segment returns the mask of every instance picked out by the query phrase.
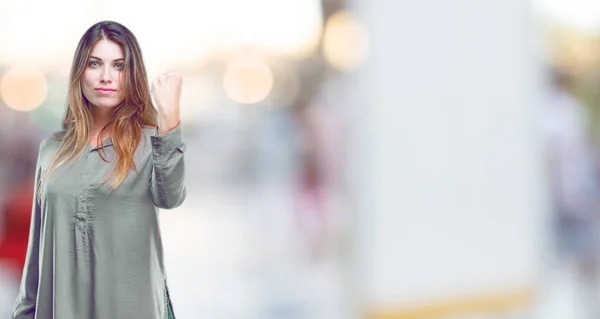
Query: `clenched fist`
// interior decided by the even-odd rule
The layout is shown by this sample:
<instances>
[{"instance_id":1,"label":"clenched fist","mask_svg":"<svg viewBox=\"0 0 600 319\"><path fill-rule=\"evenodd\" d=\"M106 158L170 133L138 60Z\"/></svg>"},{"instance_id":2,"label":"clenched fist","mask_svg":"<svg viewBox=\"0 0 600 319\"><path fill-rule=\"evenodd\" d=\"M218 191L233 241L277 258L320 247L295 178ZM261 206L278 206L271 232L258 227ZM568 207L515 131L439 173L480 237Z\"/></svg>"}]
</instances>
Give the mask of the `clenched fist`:
<instances>
[{"instance_id":1,"label":"clenched fist","mask_svg":"<svg viewBox=\"0 0 600 319\"><path fill-rule=\"evenodd\" d=\"M180 73L168 72L157 77L152 83L152 94L157 105L158 111L158 126L159 136L171 130L179 125L180 121L180 100L182 81L182 77Z\"/></svg>"}]
</instances>

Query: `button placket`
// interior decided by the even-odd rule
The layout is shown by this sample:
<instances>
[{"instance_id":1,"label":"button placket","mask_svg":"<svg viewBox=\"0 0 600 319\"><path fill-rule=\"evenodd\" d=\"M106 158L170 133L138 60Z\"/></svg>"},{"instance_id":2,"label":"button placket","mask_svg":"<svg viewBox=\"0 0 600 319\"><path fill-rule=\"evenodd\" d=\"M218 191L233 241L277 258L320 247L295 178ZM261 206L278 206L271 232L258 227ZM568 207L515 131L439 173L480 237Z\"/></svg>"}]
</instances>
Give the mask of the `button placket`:
<instances>
[{"instance_id":1,"label":"button placket","mask_svg":"<svg viewBox=\"0 0 600 319\"><path fill-rule=\"evenodd\" d=\"M78 210L76 214L76 224L79 229L85 232L87 228L88 224L89 206L89 190L91 186L90 181L92 177L92 161L91 155L93 151L86 153L84 170L81 181L79 186L81 192L78 196Z\"/></svg>"}]
</instances>

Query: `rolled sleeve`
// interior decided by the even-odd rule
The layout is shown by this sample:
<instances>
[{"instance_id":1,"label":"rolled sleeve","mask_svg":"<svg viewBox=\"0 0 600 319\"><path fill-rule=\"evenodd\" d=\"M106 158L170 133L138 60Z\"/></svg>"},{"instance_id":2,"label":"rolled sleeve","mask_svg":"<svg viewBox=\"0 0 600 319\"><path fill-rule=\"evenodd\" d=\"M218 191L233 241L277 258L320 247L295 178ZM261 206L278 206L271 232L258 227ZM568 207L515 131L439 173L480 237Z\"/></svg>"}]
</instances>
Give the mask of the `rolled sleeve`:
<instances>
[{"instance_id":1,"label":"rolled sleeve","mask_svg":"<svg viewBox=\"0 0 600 319\"><path fill-rule=\"evenodd\" d=\"M185 154L186 146L183 140L183 135L181 124L170 131L162 135L158 135L158 128L156 134L151 137L153 165L150 190L154 204L158 207L168 209L175 208L182 204L186 197L184 152Z\"/></svg>"}]
</instances>

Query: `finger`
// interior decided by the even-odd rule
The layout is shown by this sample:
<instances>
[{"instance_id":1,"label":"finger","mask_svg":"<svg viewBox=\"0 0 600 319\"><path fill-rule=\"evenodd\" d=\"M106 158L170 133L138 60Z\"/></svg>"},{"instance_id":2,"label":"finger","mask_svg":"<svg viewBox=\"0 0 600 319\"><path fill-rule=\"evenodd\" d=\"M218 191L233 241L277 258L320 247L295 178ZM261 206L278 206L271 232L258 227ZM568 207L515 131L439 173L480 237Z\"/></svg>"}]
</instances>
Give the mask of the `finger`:
<instances>
[{"instance_id":1,"label":"finger","mask_svg":"<svg viewBox=\"0 0 600 319\"><path fill-rule=\"evenodd\" d=\"M176 72L168 72L167 74L167 78L172 79L178 80L182 78L182 75L180 73Z\"/></svg>"}]
</instances>

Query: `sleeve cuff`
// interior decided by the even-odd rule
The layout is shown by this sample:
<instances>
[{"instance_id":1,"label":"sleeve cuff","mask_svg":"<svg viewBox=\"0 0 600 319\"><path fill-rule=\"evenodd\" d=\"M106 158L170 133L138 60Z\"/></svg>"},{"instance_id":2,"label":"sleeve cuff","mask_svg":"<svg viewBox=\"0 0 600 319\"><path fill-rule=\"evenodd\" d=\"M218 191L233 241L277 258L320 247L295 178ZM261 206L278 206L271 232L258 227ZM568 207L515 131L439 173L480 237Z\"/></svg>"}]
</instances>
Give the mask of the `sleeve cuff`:
<instances>
[{"instance_id":1,"label":"sleeve cuff","mask_svg":"<svg viewBox=\"0 0 600 319\"><path fill-rule=\"evenodd\" d=\"M165 154L172 150L176 148L183 153L186 147L183 141L183 136L182 132L181 123L179 125L163 135L158 135L158 126L155 130L154 135L150 136L152 145L152 147L156 150L161 154Z\"/></svg>"}]
</instances>

